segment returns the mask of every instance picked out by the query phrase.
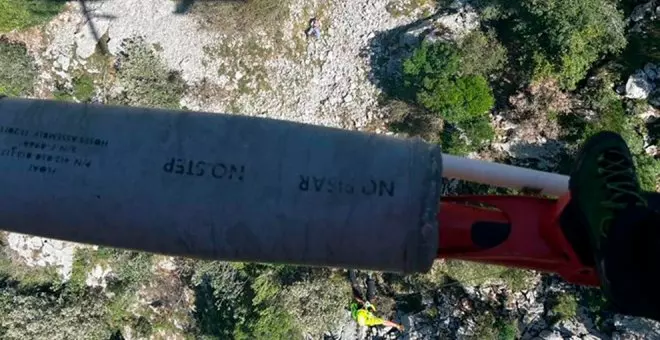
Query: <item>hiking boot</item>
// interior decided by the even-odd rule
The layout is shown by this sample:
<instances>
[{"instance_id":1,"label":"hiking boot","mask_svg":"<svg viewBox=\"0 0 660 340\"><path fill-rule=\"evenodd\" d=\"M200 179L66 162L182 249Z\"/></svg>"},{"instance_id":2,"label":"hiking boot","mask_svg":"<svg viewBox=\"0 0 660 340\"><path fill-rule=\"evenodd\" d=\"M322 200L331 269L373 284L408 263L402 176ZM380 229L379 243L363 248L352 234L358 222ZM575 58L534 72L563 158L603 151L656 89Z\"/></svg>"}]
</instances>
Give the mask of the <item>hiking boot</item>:
<instances>
[{"instance_id":1,"label":"hiking boot","mask_svg":"<svg viewBox=\"0 0 660 340\"><path fill-rule=\"evenodd\" d=\"M642 194L630 151L625 142L618 134L611 132L600 132L588 139L582 147L570 177L570 184L571 200L575 202L582 219L582 223L587 229L589 236L589 242L595 256L595 262L601 278L601 283L606 292L610 290L603 260L607 238L613 221L624 210L631 207L646 207L647 203Z\"/></svg>"}]
</instances>

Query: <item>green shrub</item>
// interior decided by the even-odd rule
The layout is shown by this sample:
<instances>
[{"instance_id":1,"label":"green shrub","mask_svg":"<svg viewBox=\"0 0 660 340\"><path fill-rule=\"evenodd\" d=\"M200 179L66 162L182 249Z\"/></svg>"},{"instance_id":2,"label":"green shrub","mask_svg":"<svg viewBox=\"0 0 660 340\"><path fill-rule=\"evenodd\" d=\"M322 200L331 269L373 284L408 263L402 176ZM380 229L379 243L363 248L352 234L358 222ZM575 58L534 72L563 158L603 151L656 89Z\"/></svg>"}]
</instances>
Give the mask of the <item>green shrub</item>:
<instances>
[{"instance_id":1,"label":"green shrub","mask_svg":"<svg viewBox=\"0 0 660 340\"><path fill-rule=\"evenodd\" d=\"M95 93L94 80L90 75L86 73L82 73L73 79L73 94L75 98L82 102L90 102Z\"/></svg>"},{"instance_id":2,"label":"green shrub","mask_svg":"<svg viewBox=\"0 0 660 340\"><path fill-rule=\"evenodd\" d=\"M498 331L498 340L514 340L520 338L520 333L518 327L517 320L496 320L495 326Z\"/></svg>"},{"instance_id":3,"label":"green shrub","mask_svg":"<svg viewBox=\"0 0 660 340\"><path fill-rule=\"evenodd\" d=\"M0 290L0 337L7 340L32 339L52 339L56 340L73 339L110 339L112 332L104 322L104 309L100 308L103 304L103 297L91 294L82 298L62 291L42 291L37 294L33 292L25 292L10 286L3 286Z\"/></svg>"},{"instance_id":4,"label":"green shrub","mask_svg":"<svg viewBox=\"0 0 660 340\"><path fill-rule=\"evenodd\" d=\"M485 116L478 116L467 121L457 124L458 127L462 129L465 135L470 142L471 149L474 151L488 144L495 137L495 133L490 121L489 117L484 115Z\"/></svg>"},{"instance_id":5,"label":"green shrub","mask_svg":"<svg viewBox=\"0 0 660 340\"><path fill-rule=\"evenodd\" d=\"M404 61L403 68L406 85L414 90L417 102L423 107L439 115L448 122L457 123L470 120L477 116L481 116L491 109L494 103L492 93L486 80L481 76L459 76L459 58L455 48L451 45L446 43L439 43L431 44L425 43L413 53L411 57Z\"/></svg>"},{"instance_id":6,"label":"green shrub","mask_svg":"<svg viewBox=\"0 0 660 340\"><path fill-rule=\"evenodd\" d=\"M48 21L62 10L66 1L64 0L0 0L0 33L7 32L17 29L21 29L44 23Z\"/></svg>"},{"instance_id":7,"label":"green shrub","mask_svg":"<svg viewBox=\"0 0 660 340\"><path fill-rule=\"evenodd\" d=\"M283 305L282 298L287 286L280 279L293 275L287 266L215 262L197 262L191 281L196 292L194 316L196 323L194 332L198 338L209 339L292 339L301 337L300 331L293 317Z\"/></svg>"},{"instance_id":8,"label":"green shrub","mask_svg":"<svg viewBox=\"0 0 660 340\"><path fill-rule=\"evenodd\" d=\"M17 96L23 96L31 94L33 89L37 73L36 67L33 58L28 54L27 50L23 44L10 42L6 39L0 38L0 95Z\"/></svg>"},{"instance_id":9,"label":"green shrub","mask_svg":"<svg viewBox=\"0 0 660 340\"><path fill-rule=\"evenodd\" d=\"M514 340L520 338L520 334L518 327L517 320L513 320L497 317L491 312L487 312L475 317L475 329L473 335L468 338L478 340L494 339L492 340Z\"/></svg>"},{"instance_id":10,"label":"green shrub","mask_svg":"<svg viewBox=\"0 0 660 340\"><path fill-rule=\"evenodd\" d=\"M606 55L619 53L626 45L624 16L617 7L617 2L609 0L550 0L546 1L528 0L517 1L497 0L483 0L478 3L485 17L491 20L498 20L497 27L501 38L518 57L520 64L514 72L520 77L520 81L541 80L548 78L555 78L563 89L573 90L579 81L583 79L592 65Z\"/></svg>"},{"instance_id":11,"label":"green shrub","mask_svg":"<svg viewBox=\"0 0 660 340\"><path fill-rule=\"evenodd\" d=\"M467 35L459 42L459 50L461 63L460 72L465 75L480 75L487 77L502 70L506 62L508 52L504 46L498 41L494 31L483 32L479 30L474 30Z\"/></svg>"},{"instance_id":12,"label":"green shrub","mask_svg":"<svg viewBox=\"0 0 660 340\"><path fill-rule=\"evenodd\" d=\"M251 306L251 302L248 293L249 284L248 277L245 272L241 271L231 264L220 262L198 262L194 271L192 281L196 293L194 314L198 334L202 336L222 339L231 338L240 320L245 319Z\"/></svg>"},{"instance_id":13,"label":"green shrub","mask_svg":"<svg viewBox=\"0 0 660 340\"><path fill-rule=\"evenodd\" d=\"M430 87L426 87L418 93L417 97L420 104L431 111L439 113L442 118L451 123L459 123L469 121L479 116L483 116L486 112L492 108L494 104L494 98L486 80L481 76L468 76L436 82Z\"/></svg>"},{"instance_id":14,"label":"green shrub","mask_svg":"<svg viewBox=\"0 0 660 340\"><path fill-rule=\"evenodd\" d=\"M416 49L410 57L404 60L403 65L403 70L405 86L412 89L416 92L431 88L435 88L438 82L444 82L458 73L460 65L459 56L454 46L448 43L423 43L420 47Z\"/></svg>"},{"instance_id":15,"label":"green shrub","mask_svg":"<svg viewBox=\"0 0 660 340\"><path fill-rule=\"evenodd\" d=\"M279 274L281 270L287 270L286 266L270 265L248 265L243 270L247 270L250 274L251 282L250 287L252 299L251 306L245 319L238 325L234 332L234 338L238 340L259 339L267 339L282 340L298 338L302 337L300 329L296 325L290 312L296 312L286 310L283 306L281 298L285 288L279 280Z\"/></svg>"},{"instance_id":16,"label":"green shrub","mask_svg":"<svg viewBox=\"0 0 660 340\"><path fill-rule=\"evenodd\" d=\"M462 138L461 132L453 127L448 126L442 131L441 135L440 144L441 144L443 153L460 156L466 156L474 149L470 147L467 141Z\"/></svg>"},{"instance_id":17,"label":"green shrub","mask_svg":"<svg viewBox=\"0 0 660 340\"><path fill-rule=\"evenodd\" d=\"M563 320L571 319L576 317L578 305L575 296L569 293L562 293L552 299L551 302L552 306L551 309L556 322Z\"/></svg>"},{"instance_id":18,"label":"green shrub","mask_svg":"<svg viewBox=\"0 0 660 340\"><path fill-rule=\"evenodd\" d=\"M406 92L414 93L417 104L432 113L437 115L445 121L445 128L439 140L443 143L446 149L455 154L462 154L479 148L492 140L494 133L489 120L488 111L494 106L494 99L490 88L485 78L480 75L468 75L462 76L460 72L460 59L455 46L447 43L438 43L432 44L424 43L403 63L403 71L405 79ZM461 140L459 129L467 138L470 143ZM448 122L455 126L447 126Z\"/></svg>"},{"instance_id":19,"label":"green shrub","mask_svg":"<svg viewBox=\"0 0 660 340\"><path fill-rule=\"evenodd\" d=\"M324 333L334 329L342 319L351 297L351 290L344 277L332 274L329 270L321 269L316 269L313 276L304 280L297 282L286 289L282 296L283 305L285 310L292 311L296 324L304 334L310 335L314 338L321 338Z\"/></svg>"},{"instance_id":20,"label":"green shrub","mask_svg":"<svg viewBox=\"0 0 660 340\"><path fill-rule=\"evenodd\" d=\"M112 101L122 105L178 109L180 100L185 92L185 83L178 73L168 70L166 66L157 55L154 49L138 39L124 42L124 51L119 60L119 69L117 75L119 81L124 88L122 95Z\"/></svg>"}]
</instances>

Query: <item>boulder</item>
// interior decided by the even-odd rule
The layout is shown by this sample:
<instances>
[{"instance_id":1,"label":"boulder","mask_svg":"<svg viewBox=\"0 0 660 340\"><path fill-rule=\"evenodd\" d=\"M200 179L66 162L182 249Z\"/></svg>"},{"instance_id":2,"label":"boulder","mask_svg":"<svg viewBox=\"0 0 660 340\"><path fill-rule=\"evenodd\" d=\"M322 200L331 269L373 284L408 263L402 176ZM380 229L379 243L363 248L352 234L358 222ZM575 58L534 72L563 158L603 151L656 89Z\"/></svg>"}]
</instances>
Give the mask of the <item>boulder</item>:
<instances>
[{"instance_id":1,"label":"boulder","mask_svg":"<svg viewBox=\"0 0 660 340\"><path fill-rule=\"evenodd\" d=\"M655 87L653 83L649 80L646 74L643 70L637 70L634 74L630 76L626 84L626 97L633 99L647 99Z\"/></svg>"}]
</instances>

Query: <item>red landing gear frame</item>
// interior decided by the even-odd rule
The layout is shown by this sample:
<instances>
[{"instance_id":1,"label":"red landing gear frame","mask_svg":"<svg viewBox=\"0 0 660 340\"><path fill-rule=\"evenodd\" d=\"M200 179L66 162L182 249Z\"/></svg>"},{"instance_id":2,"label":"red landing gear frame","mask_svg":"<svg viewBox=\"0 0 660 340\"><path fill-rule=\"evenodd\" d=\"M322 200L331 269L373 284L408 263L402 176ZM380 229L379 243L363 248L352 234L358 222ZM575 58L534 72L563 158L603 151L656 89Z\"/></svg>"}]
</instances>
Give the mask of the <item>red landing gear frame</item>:
<instances>
[{"instance_id":1,"label":"red landing gear frame","mask_svg":"<svg viewBox=\"0 0 660 340\"><path fill-rule=\"evenodd\" d=\"M595 286L600 284L594 267L583 263L566 236L560 223L561 216L571 198L567 195L557 200L531 197L511 196L477 196L443 197L437 218L439 225L439 245L438 258L458 259L557 273L567 281L577 284Z\"/></svg>"}]
</instances>

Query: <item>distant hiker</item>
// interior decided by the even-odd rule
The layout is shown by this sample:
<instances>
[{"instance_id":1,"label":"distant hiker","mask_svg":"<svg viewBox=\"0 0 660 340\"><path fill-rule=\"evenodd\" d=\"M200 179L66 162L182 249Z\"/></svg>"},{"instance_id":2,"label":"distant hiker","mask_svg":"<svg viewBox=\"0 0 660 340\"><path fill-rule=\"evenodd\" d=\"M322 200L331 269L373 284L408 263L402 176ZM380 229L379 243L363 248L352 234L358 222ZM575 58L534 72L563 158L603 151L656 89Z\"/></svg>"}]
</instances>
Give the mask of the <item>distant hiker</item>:
<instances>
[{"instance_id":1,"label":"distant hiker","mask_svg":"<svg viewBox=\"0 0 660 340\"><path fill-rule=\"evenodd\" d=\"M355 301L351 303L350 308L352 317L359 325L368 327L379 326L384 326L397 328L399 331L403 331L404 327L398 324L375 316L376 309L374 305L370 303L375 297L375 283L371 275L368 276L367 281L367 295L365 296L359 286L357 280L357 275L355 270L349 270L349 277L351 284Z\"/></svg>"},{"instance_id":2,"label":"distant hiker","mask_svg":"<svg viewBox=\"0 0 660 340\"><path fill-rule=\"evenodd\" d=\"M321 25L320 21L316 18L312 18L310 21L308 30L306 32L307 37L313 36L318 40L321 36Z\"/></svg>"}]
</instances>

